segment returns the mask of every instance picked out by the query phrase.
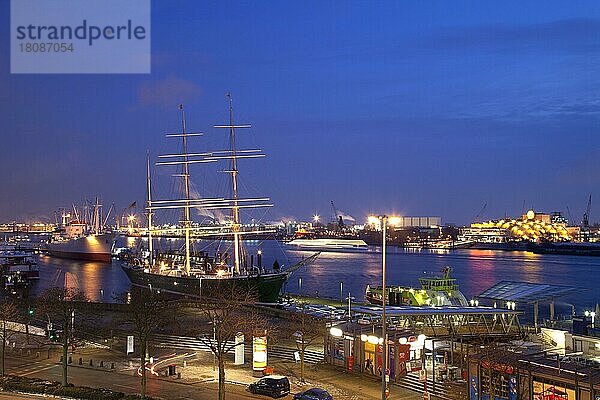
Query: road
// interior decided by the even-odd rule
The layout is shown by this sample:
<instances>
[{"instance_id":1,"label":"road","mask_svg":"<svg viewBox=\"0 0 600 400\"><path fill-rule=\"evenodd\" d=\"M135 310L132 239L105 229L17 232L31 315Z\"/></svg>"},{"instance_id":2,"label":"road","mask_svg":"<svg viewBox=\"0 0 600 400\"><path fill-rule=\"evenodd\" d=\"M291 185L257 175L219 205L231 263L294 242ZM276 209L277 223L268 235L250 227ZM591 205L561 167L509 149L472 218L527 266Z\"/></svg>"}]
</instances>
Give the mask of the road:
<instances>
[{"instance_id":1,"label":"road","mask_svg":"<svg viewBox=\"0 0 600 400\"><path fill-rule=\"evenodd\" d=\"M71 366L69 370L69 381L75 385L81 386L102 387L126 393L139 393L139 378L133 375L133 370L130 374ZM147 395L175 400L192 399L215 399L217 395L217 383L206 383L190 385L166 380L159 380L153 377L148 380ZM60 365L45 360L37 361L21 358L6 358L7 374L60 381L62 374ZM227 385L227 398L232 400L255 399L264 398L245 393L245 388L238 385ZM0 399L9 398L19 398L12 394L7 397L0 397ZM33 398L29 395L22 398Z\"/></svg>"}]
</instances>

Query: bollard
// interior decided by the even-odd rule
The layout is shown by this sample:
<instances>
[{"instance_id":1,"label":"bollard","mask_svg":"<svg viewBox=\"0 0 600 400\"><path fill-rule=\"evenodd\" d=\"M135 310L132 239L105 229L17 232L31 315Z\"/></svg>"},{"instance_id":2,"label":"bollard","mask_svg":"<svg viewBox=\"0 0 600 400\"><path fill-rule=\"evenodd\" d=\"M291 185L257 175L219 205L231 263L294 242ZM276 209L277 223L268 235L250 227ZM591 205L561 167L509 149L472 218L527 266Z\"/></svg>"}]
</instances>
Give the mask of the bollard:
<instances>
[{"instance_id":1,"label":"bollard","mask_svg":"<svg viewBox=\"0 0 600 400\"><path fill-rule=\"evenodd\" d=\"M82 359L80 356L78 363L80 365L82 365Z\"/></svg>"},{"instance_id":2,"label":"bollard","mask_svg":"<svg viewBox=\"0 0 600 400\"><path fill-rule=\"evenodd\" d=\"M103 368L104 366L104 362L102 361L100 361L100 367Z\"/></svg>"},{"instance_id":3,"label":"bollard","mask_svg":"<svg viewBox=\"0 0 600 400\"><path fill-rule=\"evenodd\" d=\"M115 367L114 363L115 362L111 363L111 369L114 369Z\"/></svg>"},{"instance_id":4,"label":"bollard","mask_svg":"<svg viewBox=\"0 0 600 400\"><path fill-rule=\"evenodd\" d=\"M91 358L89 364L91 366L93 366L93 361Z\"/></svg>"},{"instance_id":5,"label":"bollard","mask_svg":"<svg viewBox=\"0 0 600 400\"><path fill-rule=\"evenodd\" d=\"M181 379L181 372L178 372L177 375L177 379Z\"/></svg>"},{"instance_id":6,"label":"bollard","mask_svg":"<svg viewBox=\"0 0 600 400\"><path fill-rule=\"evenodd\" d=\"M68 364L71 364L72 362L72 358L70 355L68 358Z\"/></svg>"}]
</instances>

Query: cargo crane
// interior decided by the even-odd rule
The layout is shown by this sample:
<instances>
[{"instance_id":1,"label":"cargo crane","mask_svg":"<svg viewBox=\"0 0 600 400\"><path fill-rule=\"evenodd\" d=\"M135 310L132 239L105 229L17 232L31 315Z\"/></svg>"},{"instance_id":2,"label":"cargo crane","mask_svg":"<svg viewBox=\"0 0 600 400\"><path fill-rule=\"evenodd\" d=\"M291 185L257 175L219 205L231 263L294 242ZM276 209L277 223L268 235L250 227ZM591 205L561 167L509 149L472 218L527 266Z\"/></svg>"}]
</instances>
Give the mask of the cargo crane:
<instances>
[{"instance_id":1,"label":"cargo crane","mask_svg":"<svg viewBox=\"0 0 600 400\"><path fill-rule=\"evenodd\" d=\"M336 228L339 230L343 230L344 228L343 216L340 214L336 208L333 200L331 200L331 204L333 211L334 220L336 224Z\"/></svg>"},{"instance_id":2,"label":"cargo crane","mask_svg":"<svg viewBox=\"0 0 600 400\"><path fill-rule=\"evenodd\" d=\"M580 240L586 242L590 241L590 225L589 221L591 206L592 195L590 194L588 199L587 206L582 218L580 230Z\"/></svg>"},{"instance_id":3,"label":"cargo crane","mask_svg":"<svg viewBox=\"0 0 600 400\"><path fill-rule=\"evenodd\" d=\"M482 217L487 207L487 202L485 202L483 206L477 214L474 219L474 222L478 222L479 218Z\"/></svg>"},{"instance_id":4,"label":"cargo crane","mask_svg":"<svg viewBox=\"0 0 600 400\"><path fill-rule=\"evenodd\" d=\"M590 227L589 223L589 219L591 207L592 196L590 193L588 200L586 210L584 214L583 215L581 227L585 229L587 229Z\"/></svg>"}]
</instances>

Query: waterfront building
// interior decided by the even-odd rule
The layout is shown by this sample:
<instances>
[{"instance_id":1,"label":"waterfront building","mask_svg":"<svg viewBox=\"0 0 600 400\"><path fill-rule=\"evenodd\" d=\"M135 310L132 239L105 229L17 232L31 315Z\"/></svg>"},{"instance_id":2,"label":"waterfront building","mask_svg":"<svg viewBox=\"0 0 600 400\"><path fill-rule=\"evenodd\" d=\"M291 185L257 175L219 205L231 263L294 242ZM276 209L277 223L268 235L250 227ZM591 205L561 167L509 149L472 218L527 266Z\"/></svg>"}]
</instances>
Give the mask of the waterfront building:
<instances>
[{"instance_id":1,"label":"waterfront building","mask_svg":"<svg viewBox=\"0 0 600 400\"><path fill-rule=\"evenodd\" d=\"M512 348L504 348L492 345L478 353L469 357L468 364L468 387L470 400L597 400L600 396L600 370L597 366L569 357L537 351Z\"/></svg>"},{"instance_id":2,"label":"waterfront building","mask_svg":"<svg viewBox=\"0 0 600 400\"><path fill-rule=\"evenodd\" d=\"M504 219L473 223L468 227L460 229L459 240L486 243L499 243L529 241L549 241L553 242L564 241L568 241L572 239L565 224L561 222L557 223L552 222L549 214L539 213L530 210L519 219L504 218Z\"/></svg>"},{"instance_id":3,"label":"waterfront building","mask_svg":"<svg viewBox=\"0 0 600 400\"><path fill-rule=\"evenodd\" d=\"M56 228L56 224L34 223L25 223L14 222L8 223L0 224L0 233L45 233L54 231Z\"/></svg>"},{"instance_id":4,"label":"waterfront building","mask_svg":"<svg viewBox=\"0 0 600 400\"><path fill-rule=\"evenodd\" d=\"M436 228L442 225L441 217L437 216L394 216L388 218L392 224L396 229L413 228ZM377 231L381 230L380 222L375 219L370 219L367 224L368 229L377 230Z\"/></svg>"}]
</instances>

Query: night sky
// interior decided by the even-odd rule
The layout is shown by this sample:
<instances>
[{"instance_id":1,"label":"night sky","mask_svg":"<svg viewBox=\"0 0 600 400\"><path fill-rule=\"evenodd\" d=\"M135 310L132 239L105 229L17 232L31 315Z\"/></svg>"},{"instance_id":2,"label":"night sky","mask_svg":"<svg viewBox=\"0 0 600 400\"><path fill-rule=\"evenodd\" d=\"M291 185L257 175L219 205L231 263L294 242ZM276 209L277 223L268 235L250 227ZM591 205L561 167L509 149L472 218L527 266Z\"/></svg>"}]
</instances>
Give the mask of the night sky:
<instances>
[{"instance_id":1,"label":"night sky","mask_svg":"<svg viewBox=\"0 0 600 400\"><path fill-rule=\"evenodd\" d=\"M370 212L441 216L444 222L470 223L486 202L485 218L519 215L524 205L543 211L570 210L574 220L580 221L590 192L594 196L591 221L600 220L600 1L578 2L319 1L241 2L156 1L152 3L152 73L148 75L11 75L9 65L9 1L0 0L0 221L51 219L54 209L97 196L121 209L135 200L141 205L145 195L145 155L177 150L162 134L179 129L178 103L185 103L189 128L207 133L191 147L199 152L224 141L224 132L210 127L227 121L226 91L233 92L237 122L253 124L253 129L239 133L242 147L261 146L268 155L267 159L241 163L241 178L251 194L271 195L275 206L264 218L272 220L284 217L307 219L316 212L328 219L331 215L330 200L361 222ZM192 173L202 180L207 167L193 167ZM197 190L203 192L203 183L196 181Z\"/></svg>"}]
</instances>

